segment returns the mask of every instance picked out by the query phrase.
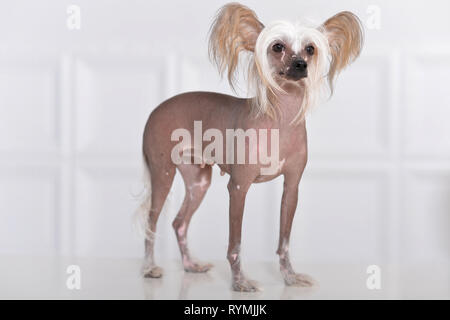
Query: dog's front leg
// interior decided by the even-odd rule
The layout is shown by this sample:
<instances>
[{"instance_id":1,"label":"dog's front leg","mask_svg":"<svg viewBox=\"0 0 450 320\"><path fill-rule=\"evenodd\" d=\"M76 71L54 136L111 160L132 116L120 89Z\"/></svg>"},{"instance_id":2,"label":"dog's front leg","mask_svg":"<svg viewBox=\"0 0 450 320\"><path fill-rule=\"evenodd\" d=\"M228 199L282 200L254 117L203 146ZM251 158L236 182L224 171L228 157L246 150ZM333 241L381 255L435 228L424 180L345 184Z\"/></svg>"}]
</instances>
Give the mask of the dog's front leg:
<instances>
[{"instance_id":1,"label":"dog's front leg","mask_svg":"<svg viewBox=\"0 0 450 320\"><path fill-rule=\"evenodd\" d=\"M238 291L252 292L258 290L256 283L253 281L246 279L241 269L240 253L241 233L243 215L246 195L250 184L246 185L237 183L231 177L228 186L230 199L229 216L229 243L228 247L227 258L230 264L232 275L232 286L233 290Z\"/></svg>"},{"instance_id":2,"label":"dog's front leg","mask_svg":"<svg viewBox=\"0 0 450 320\"><path fill-rule=\"evenodd\" d=\"M297 273L292 268L289 256L289 241L292 225L292 224L296 209L298 200L298 186L300 178L295 175L285 175L284 187L281 206L280 227L280 235L277 253L279 255L280 263L280 270L283 276L286 285L307 286L313 286L313 279L307 275L303 274Z\"/></svg>"}]
</instances>

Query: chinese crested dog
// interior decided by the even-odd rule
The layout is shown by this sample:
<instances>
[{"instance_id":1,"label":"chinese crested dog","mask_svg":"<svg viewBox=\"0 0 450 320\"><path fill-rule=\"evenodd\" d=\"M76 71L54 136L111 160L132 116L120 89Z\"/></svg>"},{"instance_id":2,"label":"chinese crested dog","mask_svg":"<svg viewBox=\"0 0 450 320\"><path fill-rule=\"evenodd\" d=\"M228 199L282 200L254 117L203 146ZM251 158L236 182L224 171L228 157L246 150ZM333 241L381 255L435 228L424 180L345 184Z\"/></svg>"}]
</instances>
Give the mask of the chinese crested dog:
<instances>
[{"instance_id":1,"label":"chinese crested dog","mask_svg":"<svg viewBox=\"0 0 450 320\"><path fill-rule=\"evenodd\" d=\"M331 96L337 75L359 56L363 42L363 30L359 19L350 12L340 12L319 25L278 21L263 25L252 10L237 3L230 3L220 9L210 29L209 50L212 61L216 64L221 75L225 73L232 88L236 85L236 74L243 62L248 63L247 79L251 98L242 98L211 92L192 92L180 94L165 101L152 112L145 127L143 138L143 155L148 175L148 194L141 207L145 225L145 260L143 268L144 277L162 277L162 269L154 263L154 244L157 221L170 189L177 169L181 174L185 184L185 198L173 224L185 272L206 272L211 268L211 264L199 264L191 258L187 243L188 226L194 213L199 206L211 182L212 165L218 164L222 173L229 175L228 189L229 197L229 239L227 256L231 269L233 291L257 291L257 285L246 277L241 268L240 252L241 230L246 196L251 184L269 181L281 175L285 178L281 207L278 253L280 264L280 269L286 285L309 286L314 282L309 276L293 271L289 256L289 241L293 218L297 207L298 188L307 160L307 138L304 115L324 97ZM199 124L205 131L200 140L191 141L191 136L198 135ZM224 144L220 139L225 136L234 142Z\"/></svg>"}]
</instances>

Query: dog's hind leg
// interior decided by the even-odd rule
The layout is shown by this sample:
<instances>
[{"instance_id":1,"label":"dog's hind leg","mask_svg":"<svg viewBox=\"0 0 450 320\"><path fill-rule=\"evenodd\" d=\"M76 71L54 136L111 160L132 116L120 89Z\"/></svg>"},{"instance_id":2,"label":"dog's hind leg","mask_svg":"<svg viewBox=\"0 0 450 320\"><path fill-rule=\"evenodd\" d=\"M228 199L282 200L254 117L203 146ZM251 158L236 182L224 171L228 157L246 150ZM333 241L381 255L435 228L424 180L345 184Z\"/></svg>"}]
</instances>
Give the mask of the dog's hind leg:
<instances>
[{"instance_id":1,"label":"dog's hind leg","mask_svg":"<svg viewBox=\"0 0 450 320\"><path fill-rule=\"evenodd\" d=\"M210 185L211 179L212 167L208 165L202 167L198 165L186 164L178 165L178 168L184 180L186 193L183 203L177 215L172 224L176 235L179 247L181 253L184 270L188 272L206 272L213 266L210 264L200 264L193 261L190 255L187 244L187 232L190 221L195 211L196 211L204 197L204 196Z\"/></svg>"},{"instance_id":2,"label":"dog's hind leg","mask_svg":"<svg viewBox=\"0 0 450 320\"><path fill-rule=\"evenodd\" d=\"M162 277L162 269L155 264L154 257L154 242L157 222L162 209L174 179L175 171L175 165L165 163L164 166L158 166L150 167L151 191L151 205L148 216L145 245L145 259L142 272L143 272L144 277L157 278Z\"/></svg>"}]
</instances>

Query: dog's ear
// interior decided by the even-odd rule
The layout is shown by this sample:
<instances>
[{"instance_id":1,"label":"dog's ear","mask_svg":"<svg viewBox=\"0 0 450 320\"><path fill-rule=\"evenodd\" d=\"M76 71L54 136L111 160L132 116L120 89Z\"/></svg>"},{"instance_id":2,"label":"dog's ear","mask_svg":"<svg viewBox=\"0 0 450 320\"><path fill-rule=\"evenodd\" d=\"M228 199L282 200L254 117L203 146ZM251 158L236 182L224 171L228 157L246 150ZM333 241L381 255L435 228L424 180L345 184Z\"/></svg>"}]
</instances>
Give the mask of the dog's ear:
<instances>
[{"instance_id":1,"label":"dog's ear","mask_svg":"<svg viewBox=\"0 0 450 320\"><path fill-rule=\"evenodd\" d=\"M222 7L218 12L212 25L210 30L209 47L209 52L211 60L216 64L221 75L228 69L227 74L228 80L232 88L234 87L235 78L234 74L238 65L239 55L241 51L254 52L257 39L264 26L258 19L255 13L247 7L237 3L231 3Z\"/></svg>"},{"instance_id":2,"label":"dog's ear","mask_svg":"<svg viewBox=\"0 0 450 320\"><path fill-rule=\"evenodd\" d=\"M330 18L322 25L322 29L328 40L331 57L330 69L328 75L328 81L332 92L333 90L333 83L335 78L339 73L343 69L357 58L361 51L363 43L363 30L362 25L358 17L352 13L347 11L345 11L337 14Z\"/></svg>"}]
</instances>

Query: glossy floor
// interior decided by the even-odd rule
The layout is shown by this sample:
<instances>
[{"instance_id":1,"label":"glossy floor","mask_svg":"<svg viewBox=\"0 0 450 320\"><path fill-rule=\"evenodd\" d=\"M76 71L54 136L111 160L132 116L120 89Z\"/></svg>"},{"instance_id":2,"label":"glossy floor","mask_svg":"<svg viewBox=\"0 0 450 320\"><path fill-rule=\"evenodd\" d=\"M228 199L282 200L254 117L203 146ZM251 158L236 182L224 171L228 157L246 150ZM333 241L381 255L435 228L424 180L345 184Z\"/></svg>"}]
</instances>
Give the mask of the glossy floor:
<instances>
[{"instance_id":1,"label":"glossy floor","mask_svg":"<svg viewBox=\"0 0 450 320\"><path fill-rule=\"evenodd\" d=\"M297 269L312 276L319 284L310 288L285 287L276 263L246 263L246 273L260 284L262 291L255 293L240 293L231 291L229 279L230 275L226 261L214 262L214 268L205 274L188 274L183 271L179 261L160 263L164 270L164 277L160 279L142 279L139 274L140 259L104 259L8 257L0 257L0 299L7 299L450 299L450 273L448 264L442 264L401 267L381 266L381 290L369 290L366 284L368 276L367 265L299 265ZM75 273L67 274L68 265L79 265L81 290L68 290L67 281Z\"/></svg>"}]
</instances>

